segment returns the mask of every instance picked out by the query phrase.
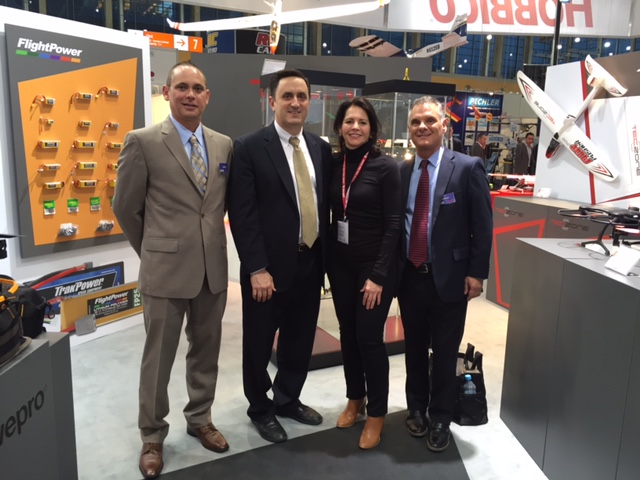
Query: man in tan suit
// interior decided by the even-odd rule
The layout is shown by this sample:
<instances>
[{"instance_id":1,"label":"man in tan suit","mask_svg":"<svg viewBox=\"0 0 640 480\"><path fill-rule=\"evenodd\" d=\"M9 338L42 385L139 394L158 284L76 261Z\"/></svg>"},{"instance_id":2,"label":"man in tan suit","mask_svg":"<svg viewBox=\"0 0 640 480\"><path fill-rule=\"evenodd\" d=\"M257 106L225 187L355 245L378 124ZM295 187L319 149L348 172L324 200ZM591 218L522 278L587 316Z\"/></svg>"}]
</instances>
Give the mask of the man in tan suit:
<instances>
[{"instance_id":1,"label":"man in tan suit","mask_svg":"<svg viewBox=\"0 0 640 480\"><path fill-rule=\"evenodd\" d=\"M203 73L192 64L185 62L172 67L162 94L169 103L171 114L162 123L128 133L118 164L118 180L113 209L125 235L140 258L139 287L142 294L146 337L142 360L139 393L139 425L143 446L138 467L145 478L156 478L163 468L162 445L170 426L165 420L169 407L167 388L185 314L187 319L185 331L189 344L186 360L186 376L189 401L184 409L188 434L198 438L205 448L220 453L230 448L223 436L212 424L210 411L215 395L221 334L221 321L226 304L228 284L226 238L224 223L227 175L232 155L231 139L203 126L200 119L211 97Z\"/></svg>"}]
</instances>

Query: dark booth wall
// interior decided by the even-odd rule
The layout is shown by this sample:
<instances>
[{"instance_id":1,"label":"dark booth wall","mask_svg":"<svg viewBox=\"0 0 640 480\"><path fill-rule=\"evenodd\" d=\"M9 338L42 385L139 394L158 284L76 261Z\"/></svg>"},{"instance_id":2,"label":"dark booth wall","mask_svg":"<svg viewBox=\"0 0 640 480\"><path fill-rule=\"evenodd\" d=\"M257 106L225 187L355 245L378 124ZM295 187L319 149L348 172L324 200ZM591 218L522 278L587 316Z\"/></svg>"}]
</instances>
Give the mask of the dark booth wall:
<instances>
[{"instance_id":1,"label":"dark booth wall","mask_svg":"<svg viewBox=\"0 0 640 480\"><path fill-rule=\"evenodd\" d=\"M203 117L203 123L213 129L234 138L262 127L262 116L260 102L260 87L259 83L265 58L279 60L286 60L286 68L364 75L367 83L404 78L405 68L409 68L410 79L414 81L431 81L431 59L347 57L289 56L282 55L268 56L249 54L193 54L192 60L206 75L212 97Z\"/></svg>"}]
</instances>

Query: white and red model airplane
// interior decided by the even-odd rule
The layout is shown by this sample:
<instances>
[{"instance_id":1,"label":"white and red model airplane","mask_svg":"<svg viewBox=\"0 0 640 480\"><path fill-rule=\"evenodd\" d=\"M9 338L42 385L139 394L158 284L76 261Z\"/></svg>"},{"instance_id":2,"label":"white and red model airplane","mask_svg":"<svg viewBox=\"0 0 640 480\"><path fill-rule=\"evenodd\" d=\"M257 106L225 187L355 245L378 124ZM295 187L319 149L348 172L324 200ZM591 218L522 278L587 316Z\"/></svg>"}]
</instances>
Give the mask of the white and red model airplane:
<instances>
[{"instance_id":1,"label":"white and red model airplane","mask_svg":"<svg viewBox=\"0 0 640 480\"><path fill-rule=\"evenodd\" d=\"M425 58L430 57L447 49L463 45L467 43L467 14L457 15L453 23L449 33L443 36L440 42L428 45L415 51L406 51L387 42L374 35L369 35L356 38L349 43L350 46L370 56L377 57L387 57L398 56L412 58Z\"/></svg>"},{"instance_id":2,"label":"white and red model airplane","mask_svg":"<svg viewBox=\"0 0 640 480\"><path fill-rule=\"evenodd\" d=\"M281 29L281 25L302 22L317 21L325 19L370 12L389 4L390 0L377 0L350 4L286 11L282 11L283 0L277 0L273 3L264 0L272 9L272 13L217 20L184 23L174 22L169 19L166 20L172 28L183 31L212 31L233 30L266 26L270 25L270 48L272 55L276 51Z\"/></svg>"},{"instance_id":3,"label":"white and red model airplane","mask_svg":"<svg viewBox=\"0 0 640 480\"><path fill-rule=\"evenodd\" d=\"M606 154L594 144L591 140L576 124L576 120L587 108L600 89L604 88L614 96L620 96L625 94L627 89L623 87L602 67L588 55L585 60L585 66L589 75L587 83L593 87L577 111L575 115L568 115L541 89L520 70L517 74L518 84L524 97L535 112L552 132L553 136L546 154L547 158L551 158L560 145L564 145L580 162L583 166L600 179L610 182L618 178L618 172L611 164Z\"/></svg>"}]
</instances>

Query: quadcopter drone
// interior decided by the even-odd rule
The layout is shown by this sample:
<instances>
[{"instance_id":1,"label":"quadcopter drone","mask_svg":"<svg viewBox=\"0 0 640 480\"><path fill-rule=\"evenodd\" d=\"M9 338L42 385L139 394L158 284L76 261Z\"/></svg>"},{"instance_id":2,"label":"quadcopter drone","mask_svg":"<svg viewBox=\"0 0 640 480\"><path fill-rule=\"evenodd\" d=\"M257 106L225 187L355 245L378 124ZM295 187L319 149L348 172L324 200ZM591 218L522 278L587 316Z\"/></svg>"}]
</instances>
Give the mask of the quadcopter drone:
<instances>
[{"instance_id":1,"label":"quadcopter drone","mask_svg":"<svg viewBox=\"0 0 640 480\"><path fill-rule=\"evenodd\" d=\"M582 242L580 245L584 247L591 244L599 245L604 251L606 256L610 256L610 251L604 244L602 240L605 233L609 227L612 227L611 232L611 237L613 241L613 246L619 246L621 237L629 235L640 235L640 209L637 207L630 207L627 209L612 207L594 206L581 206L577 209L561 209L557 211L560 215L577 218L585 218L604 225L596 240ZM623 240L623 244L630 245L636 243Z\"/></svg>"}]
</instances>

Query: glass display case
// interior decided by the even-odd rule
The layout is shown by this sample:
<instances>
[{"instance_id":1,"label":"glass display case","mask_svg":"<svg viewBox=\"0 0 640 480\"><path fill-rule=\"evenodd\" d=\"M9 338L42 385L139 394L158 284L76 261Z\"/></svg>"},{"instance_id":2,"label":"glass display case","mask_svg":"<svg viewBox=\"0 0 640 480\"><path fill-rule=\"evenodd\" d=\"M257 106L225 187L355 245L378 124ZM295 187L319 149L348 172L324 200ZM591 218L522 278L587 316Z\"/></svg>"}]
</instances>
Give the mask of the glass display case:
<instances>
[{"instance_id":1,"label":"glass display case","mask_svg":"<svg viewBox=\"0 0 640 480\"><path fill-rule=\"evenodd\" d=\"M454 97L456 88L455 84L449 84L402 80L389 80L387 81L366 84L363 90L363 94L374 106L381 124L381 130L379 134L379 138L383 152L400 161L413 155L414 149L410 141L408 133L408 123L410 111L414 101L423 96L428 95L435 97L445 105Z\"/></svg>"},{"instance_id":2,"label":"glass display case","mask_svg":"<svg viewBox=\"0 0 640 480\"><path fill-rule=\"evenodd\" d=\"M311 98L309 112L304 126L305 130L319 135L330 143L334 151L337 150L338 139L333 130L333 124L338 106L345 100L362 95L366 77L363 75L347 74L299 69L309 79L311 88ZM269 104L269 82L272 75L262 75L260 81L260 99L263 125L269 125L273 120L273 112Z\"/></svg>"}]
</instances>

